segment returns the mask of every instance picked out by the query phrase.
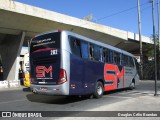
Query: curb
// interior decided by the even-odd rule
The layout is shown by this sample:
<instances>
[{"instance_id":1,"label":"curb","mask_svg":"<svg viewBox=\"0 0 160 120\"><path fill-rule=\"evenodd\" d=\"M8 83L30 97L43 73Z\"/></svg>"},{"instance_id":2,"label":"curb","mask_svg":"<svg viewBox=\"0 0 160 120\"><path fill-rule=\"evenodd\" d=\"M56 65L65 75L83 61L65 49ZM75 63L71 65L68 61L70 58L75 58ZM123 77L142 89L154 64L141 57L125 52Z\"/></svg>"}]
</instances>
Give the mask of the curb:
<instances>
[{"instance_id":1,"label":"curb","mask_svg":"<svg viewBox=\"0 0 160 120\"><path fill-rule=\"evenodd\" d=\"M24 88L23 86L19 86L21 87L16 87L4 88L0 88L0 92L3 91L18 90L20 90Z\"/></svg>"}]
</instances>

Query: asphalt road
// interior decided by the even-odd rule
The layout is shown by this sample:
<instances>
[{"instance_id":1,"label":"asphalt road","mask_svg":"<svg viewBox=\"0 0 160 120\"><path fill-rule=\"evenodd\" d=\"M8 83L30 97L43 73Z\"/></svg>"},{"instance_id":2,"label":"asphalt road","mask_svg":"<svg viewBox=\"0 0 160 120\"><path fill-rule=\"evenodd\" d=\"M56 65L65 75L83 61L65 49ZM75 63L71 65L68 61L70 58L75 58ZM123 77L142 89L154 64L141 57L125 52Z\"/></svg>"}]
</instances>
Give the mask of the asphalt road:
<instances>
[{"instance_id":1,"label":"asphalt road","mask_svg":"<svg viewBox=\"0 0 160 120\"><path fill-rule=\"evenodd\" d=\"M40 95L31 93L29 89L25 88L18 89L14 89L8 90L10 89L2 90L0 92L0 111L160 111L160 82L158 82L158 92L159 96L154 97L154 81L140 81L140 85L135 88L137 89L131 90L126 90L128 89L109 92L106 92L103 97L104 98L98 99L90 99L82 97L76 97L56 96L52 96ZM94 116L99 115L99 113L93 113L89 113ZM62 118L55 118L58 119L64 119Z\"/></svg>"}]
</instances>

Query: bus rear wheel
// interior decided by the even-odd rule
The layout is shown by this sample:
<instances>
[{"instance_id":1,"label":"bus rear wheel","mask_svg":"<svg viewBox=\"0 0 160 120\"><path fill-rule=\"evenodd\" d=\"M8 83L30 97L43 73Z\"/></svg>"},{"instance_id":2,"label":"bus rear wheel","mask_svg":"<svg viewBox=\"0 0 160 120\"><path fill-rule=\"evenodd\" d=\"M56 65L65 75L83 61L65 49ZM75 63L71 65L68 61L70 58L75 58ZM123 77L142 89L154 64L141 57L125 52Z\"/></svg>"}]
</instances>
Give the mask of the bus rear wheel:
<instances>
[{"instance_id":1,"label":"bus rear wheel","mask_svg":"<svg viewBox=\"0 0 160 120\"><path fill-rule=\"evenodd\" d=\"M103 95L103 93L104 91L102 82L98 81L96 84L95 90L93 96L94 94L94 98L98 98L97 99L102 97Z\"/></svg>"}]
</instances>

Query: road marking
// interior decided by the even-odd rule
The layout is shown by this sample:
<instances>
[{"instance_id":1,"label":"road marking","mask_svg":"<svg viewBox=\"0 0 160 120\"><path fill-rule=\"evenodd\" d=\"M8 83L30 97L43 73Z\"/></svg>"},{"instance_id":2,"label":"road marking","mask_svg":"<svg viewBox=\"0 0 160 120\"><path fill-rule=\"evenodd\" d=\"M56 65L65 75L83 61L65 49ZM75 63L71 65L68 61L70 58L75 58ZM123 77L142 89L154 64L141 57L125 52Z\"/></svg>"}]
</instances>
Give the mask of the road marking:
<instances>
[{"instance_id":1,"label":"road marking","mask_svg":"<svg viewBox=\"0 0 160 120\"><path fill-rule=\"evenodd\" d=\"M141 92L133 91L131 92L126 92L119 93L117 94L122 94L125 95L123 94L127 95L125 94L131 95L142 94Z\"/></svg>"},{"instance_id":2,"label":"road marking","mask_svg":"<svg viewBox=\"0 0 160 120\"><path fill-rule=\"evenodd\" d=\"M119 96L110 95L106 95L105 97L109 97L118 98L122 98L126 99L127 97L127 99L134 98L132 97Z\"/></svg>"},{"instance_id":3,"label":"road marking","mask_svg":"<svg viewBox=\"0 0 160 120\"><path fill-rule=\"evenodd\" d=\"M155 94L151 91L131 91L129 92L125 91L127 92L117 93L119 94L123 94L136 95L141 94L142 95L146 95L144 94L148 95L152 95Z\"/></svg>"},{"instance_id":4,"label":"road marking","mask_svg":"<svg viewBox=\"0 0 160 120\"><path fill-rule=\"evenodd\" d=\"M139 93L139 91L122 91L124 92L119 92L119 94L123 94L134 93Z\"/></svg>"},{"instance_id":5,"label":"road marking","mask_svg":"<svg viewBox=\"0 0 160 120\"><path fill-rule=\"evenodd\" d=\"M9 103L22 101L26 101L26 99L22 99L20 100L16 100L10 101L0 102L0 104L4 104Z\"/></svg>"}]
</instances>

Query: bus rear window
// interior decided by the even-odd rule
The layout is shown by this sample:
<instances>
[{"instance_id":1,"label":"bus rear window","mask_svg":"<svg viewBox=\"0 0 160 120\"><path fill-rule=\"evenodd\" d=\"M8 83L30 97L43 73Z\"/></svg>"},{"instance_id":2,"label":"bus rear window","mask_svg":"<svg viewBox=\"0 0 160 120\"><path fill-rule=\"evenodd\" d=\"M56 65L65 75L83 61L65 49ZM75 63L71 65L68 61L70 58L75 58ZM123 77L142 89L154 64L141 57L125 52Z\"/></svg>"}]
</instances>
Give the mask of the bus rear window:
<instances>
[{"instance_id":1,"label":"bus rear window","mask_svg":"<svg viewBox=\"0 0 160 120\"><path fill-rule=\"evenodd\" d=\"M53 48L60 49L60 34L62 33L58 32L55 32L57 33L52 33L41 35L32 39L30 47L30 51L31 53L37 50L42 49L49 48Z\"/></svg>"}]
</instances>

